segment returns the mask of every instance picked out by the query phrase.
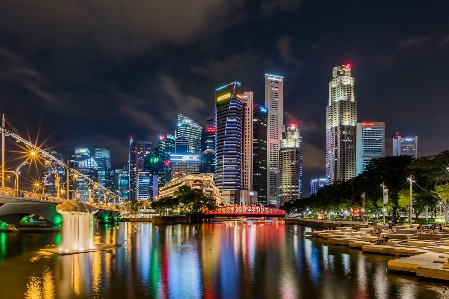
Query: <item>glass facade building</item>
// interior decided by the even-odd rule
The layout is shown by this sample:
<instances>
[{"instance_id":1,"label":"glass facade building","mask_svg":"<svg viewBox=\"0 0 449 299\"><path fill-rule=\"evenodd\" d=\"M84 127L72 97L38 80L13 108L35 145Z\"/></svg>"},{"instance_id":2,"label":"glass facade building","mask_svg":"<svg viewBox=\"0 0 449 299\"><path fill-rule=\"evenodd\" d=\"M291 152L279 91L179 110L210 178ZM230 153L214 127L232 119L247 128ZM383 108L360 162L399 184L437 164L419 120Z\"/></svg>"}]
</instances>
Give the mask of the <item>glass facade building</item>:
<instances>
[{"instance_id":1,"label":"glass facade building","mask_svg":"<svg viewBox=\"0 0 449 299\"><path fill-rule=\"evenodd\" d=\"M364 122L362 123L357 123L357 158L356 162L357 166L357 175L361 174L365 169L372 159L385 156L385 122Z\"/></svg>"},{"instance_id":2,"label":"glass facade building","mask_svg":"<svg viewBox=\"0 0 449 299\"><path fill-rule=\"evenodd\" d=\"M238 82L233 82L215 90L215 125L216 129L215 140L216 149L215 149L216 171L216 185L222 194L225 194L224 191L228 191L225 199L226 203L235 203L236 195L235 191L240 190L242 186L241 175L242 165L241 161L242 147L242 112L243 110L241 98L241 84Z\"/></svg>"},{"instance_id":3,"label":"glass facade building","mask_svg":"<svg viewBox=\"0 0 449 299\"><path fill-rule=\"evenodd\" d=\"M188 146L187 153L194 154L200 154L201 148L201 137L202 127L191 119L179 113L178 118L178 123L176 131L176 139L180 138L184 138L188 141ZM180 155L184 153L179 152Z\"/></svg>"}]
</instances>

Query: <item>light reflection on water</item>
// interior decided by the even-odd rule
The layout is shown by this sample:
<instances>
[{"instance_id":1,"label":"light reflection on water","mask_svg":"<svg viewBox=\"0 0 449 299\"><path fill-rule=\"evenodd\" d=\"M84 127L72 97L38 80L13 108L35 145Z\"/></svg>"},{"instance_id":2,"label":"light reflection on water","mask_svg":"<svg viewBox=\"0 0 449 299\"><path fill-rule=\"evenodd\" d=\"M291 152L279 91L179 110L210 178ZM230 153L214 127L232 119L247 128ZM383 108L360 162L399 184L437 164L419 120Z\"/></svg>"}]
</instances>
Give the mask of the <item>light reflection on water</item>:
<instances>
[{"instance_id":1,"label":"light reflection on water","mask_svg":"<svg viewBox=\"0 0 449 299\"><path fill-rule=\"evenodd\" d=\"M0 292L2 298L38 298L42 299L65 298L286 298L443 298L443 283L421 280L412 275L387 272L387 261L393 257L366 254L344 246L327 245L322 239L304 238L304 232L311 229L275 222L230 222L206 224L199 226L185 225L157 226L147 223L121 223L117 226L98 227L96 241L118 245L107 251L62 256L45 254L37 249L60 240L60 233L27 234L0 233Z\"/></svg>"}]
</instances>

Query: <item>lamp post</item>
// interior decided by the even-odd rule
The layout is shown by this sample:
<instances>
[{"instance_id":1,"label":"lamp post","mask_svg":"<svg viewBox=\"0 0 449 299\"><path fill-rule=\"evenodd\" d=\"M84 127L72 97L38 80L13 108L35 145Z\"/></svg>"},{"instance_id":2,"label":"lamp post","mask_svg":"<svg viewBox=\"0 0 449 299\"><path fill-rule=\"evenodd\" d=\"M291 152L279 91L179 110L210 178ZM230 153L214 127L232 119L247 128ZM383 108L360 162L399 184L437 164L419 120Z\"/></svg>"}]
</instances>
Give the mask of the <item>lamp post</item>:
<instances>
[{"instance_id":1,"label":"lamp post","mask_svg":"<svg viewBox=\"0 0 449 299\"><path fill-rule=\"evenodd\" d=\"M20 190L19 179L20 173L21 175L20 171L21 167L30 163L27 161L25 161L23 162L16 168L17 178L17 190Z\"/></svg>"},{"instance_id":2,"label":"lamp post","mask_svg":"<svg viewBox=\"0 0 449 299\"><path fill-rule=\"evenodd\" d=\"M5 117L3 113L2 118L1 126L2 128L2 148L1 165L2 169L1 176L2 187L5 187L5 131L4 133L5 125Z\"/></svg>"},{"instance_id":3,"label":"lamp post","mask_svg":"<svg viewBox=\"0 0 449 299\"><path fill-rule=\"evenodd\" d=\"M406 179L408 180L410 184L410 189L409 187L410 192L409 209L409 222L410 228L414 227L412 225L412 189L413 177L411 174L409 178Z\"/></svg>"}]
</instances>

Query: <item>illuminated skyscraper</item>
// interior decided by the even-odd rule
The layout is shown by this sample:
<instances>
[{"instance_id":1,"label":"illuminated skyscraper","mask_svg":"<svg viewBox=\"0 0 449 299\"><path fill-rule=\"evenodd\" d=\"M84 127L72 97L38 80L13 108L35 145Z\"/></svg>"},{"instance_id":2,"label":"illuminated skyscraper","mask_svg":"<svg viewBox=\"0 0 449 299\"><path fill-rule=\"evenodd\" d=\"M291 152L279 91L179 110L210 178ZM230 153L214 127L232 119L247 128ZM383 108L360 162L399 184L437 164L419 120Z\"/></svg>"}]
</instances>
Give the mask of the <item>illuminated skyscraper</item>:
<instances>
[{"instance_id":1,"label":"illuminated skyscraper","mask_svg":"<svg viewBox=\"0 0 449 299\"><path fill-rule=\"evenodd\" d=\"M283 126L283 77L265 74L265 105L268 110L268 134L267 142L268 146L267 151L268 174L267 183L267 199L269 204L276 204L278 201L279 178L279 159L280 143Z\"/></svg>"},{"instance_id":2,"label":"illuminated skyscraper","mask_svg":"<svg viewBox=\"0 0 449 299\"><path fill-rule=\"evenodd\" d=\"M385 156L385 122L364 122L362 123L357 123L357 175L361 174L372 159Z\"/></svg>"},{"instance_id":3,"label":"illuminated skyscraper","mask_svg":"<svg viewBox=\"0 0 449 299\"><path fill-rule=\"evenodd\" d=\"M89 148L75 148L75 154L71 155L69 163L69 166L77 170L84 175L88 177L94 181L98 181L98 165L94 158L92 157ZM76 199L83 202L89 202L94 200L94 189L91 183L85 180L81 177L76 178L73 175L70 185L70 190L74 190L74 194L70 195L72 199Z\"/></svg>"},{"instance_id":4,"label":"illuminated skyscraper","mask_svg":"<svg viewBox=\"0 0 449 299\"><path fill-rule=\"evenodd\" d=\"M282 136L280 147L280 172L279 205L291 200L296 200L301 198L302 176L302 142L297 125L292 123L287 127L284 126L285 129Z\"/></svg>"},{"instance_id":5,"label":"illuminated skyscraper","mask_svg":"<svg viewBox=\"0 0 449 299\"><path fill-rule=\"evenodd\" d=\"M310 182L310 196L315 195L318 191L320 189L327 185L327 178L321 178L319 179L312 179Z\"/></svg>"},{"instance_id":6,"label":"illuminated skyscraper","mask_svg":"<svg viewBox=\"0 0 449 299\"><path fill-rule=\"evenodd\" d=\"M91 157L94 158L98 165L98 182L103 186L109 189L113 186L114 177L110 177L111 172L111 159L109 150L108 150L104 148L91 148L90 151Z\"/></svg>"},{"instance_id":7,"label":"illuminated skyscraper","mask_svg":"<svg viewBox=\"0 0 449 299\"><path fill-rule=\"evenodd\" d=\"M178 118L178 123L176 131L176 139L180 138L184 138L188 142L188 146L187 153L195 154L199 154L201 147L200 143L201 141L201 137L202 127L191 119L179 113ZM179 154L183 154L180 151Z\"/></svg>"},{"instance_id":8,"label":"illuminated skyscraper","mask_svg":"<svg viewBox=\"0 0 449 299\"><path fill-rule=\"evenodd\" d=\"M216 130L215 141L216 173L216 185L222 194L223 201L226 203L236 203L237 191L241 189L241 173L242 133L242 112L243 110L241 96L241 84L238 82L233 82L215 90L215 112Z\"/></svg>"},{"instance_id":9,"label":"illuminated skyscraper","mask_svg":"<svg viewBox=\"0 0 449 299\"><path fill-rule=\"evenodd\" d=\"M410 137L402 137L398 135L393 139L393 156L397 156L408 155L412 156L416 159L418 157L417 153L418 145L418 136Z\"/></svg>"},{"instance_id":10,"label":"illuminated skyscraper","mask_svg":"<svg viewBox=\"0 0 449 299\"><path fill-rule=\"evenodd\" d=\"M253 108L253 190L258 191L258 204L263 205L267 205L267 115L268 111L263 105L255 104Z\"/></svg>"},{"instance_id":11,"label":"illuminated skyscraper","mask_svg":"<svg viewBox=\"0 0 449 299\"><path fill-rule=\"evenodd\" d=\"M253 92L245 91L241 99L243 106L243 114L242 122L243 126L242 145L242 189L244 190L253 191Z\"/></svg>"},{"instance_id":12,"label":"illuminated skyscraper","mask_svg":"<svg viewBox=\"0 0 449 299\"><path fill-rule=\"evenodd\" d=\"M129 180L130 180L129 184L130 192L129 190L130 200L136 200L138 197L137 191L138 181L139 172L144 172L145 160L152 152L152 143L148 141L140 141L134 140L131 136L130 140L129 161ZM147 175L143 174L145 176Z\"/></svg>"},{"instance_id":13,"label":"illuminated skyscraper","mask_svg":"<svg viewBox=\"0 0 449 299\"><path fill-rule=\"evenodd\" d=\"M206 124L202 132L201 153L201 158L200 173L215 173L215 164L216 166L215 158L215 137L216 129L214 121L214 112L206 118Z\"/></svg>"},{"instance_id":14,"label":"illuminated skyscraper","mask_svg":"<svg viewBox=\"0 0 449 299\"><path fill-rule=\"evenodd\" d=\"M333 68L333 78L329 85L329 101L326 110L326 176L330 184L339 181L345 181L356 176L356 135L357 113L357 106L354 96L354 79L351 75L351 67L348 63L347 65L337 66Z\"/></svg>"}]
</instances>

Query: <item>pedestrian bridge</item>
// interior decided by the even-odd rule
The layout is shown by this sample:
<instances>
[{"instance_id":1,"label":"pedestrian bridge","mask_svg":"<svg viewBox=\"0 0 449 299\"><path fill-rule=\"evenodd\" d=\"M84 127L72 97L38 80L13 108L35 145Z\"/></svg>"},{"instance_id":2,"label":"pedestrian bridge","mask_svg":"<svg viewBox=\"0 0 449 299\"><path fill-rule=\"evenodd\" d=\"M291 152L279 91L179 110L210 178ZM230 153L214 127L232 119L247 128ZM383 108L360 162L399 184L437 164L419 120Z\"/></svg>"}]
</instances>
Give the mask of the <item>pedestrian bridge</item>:
<instances>
[{"instance_id":1,"label":"pedestrian bridge","mask_svg":"<svg viewBox=\"0 0 449 299\"><path fill-rule=\"evenodd\" d=\"M213 211L206 211L202 214L207 217L233 217L231 216L240 217L238 216L247 217L285 217L286 213L285 211L277 208L272 208L263 206L247 205L236 205L232 206L223 206L219 207Z\"/></svg>"},{"instance_id":2,"label":"pedestrian bridge","mask_svg":"<svg viewBox=\"0 0 449 299\"><path fill-rule=\"evenodd\" d=\"M62 226L62 216L56 210L56 205L68 199L65 199L23 191L17 191L12 188L0 188L0 220L10 226L20 228L40 227L55 228ZM113 205L92 205L98 208L98 212L94 216L101 222L110 222L118 217L121 211Z\"/></svg>"}]
</instances>

